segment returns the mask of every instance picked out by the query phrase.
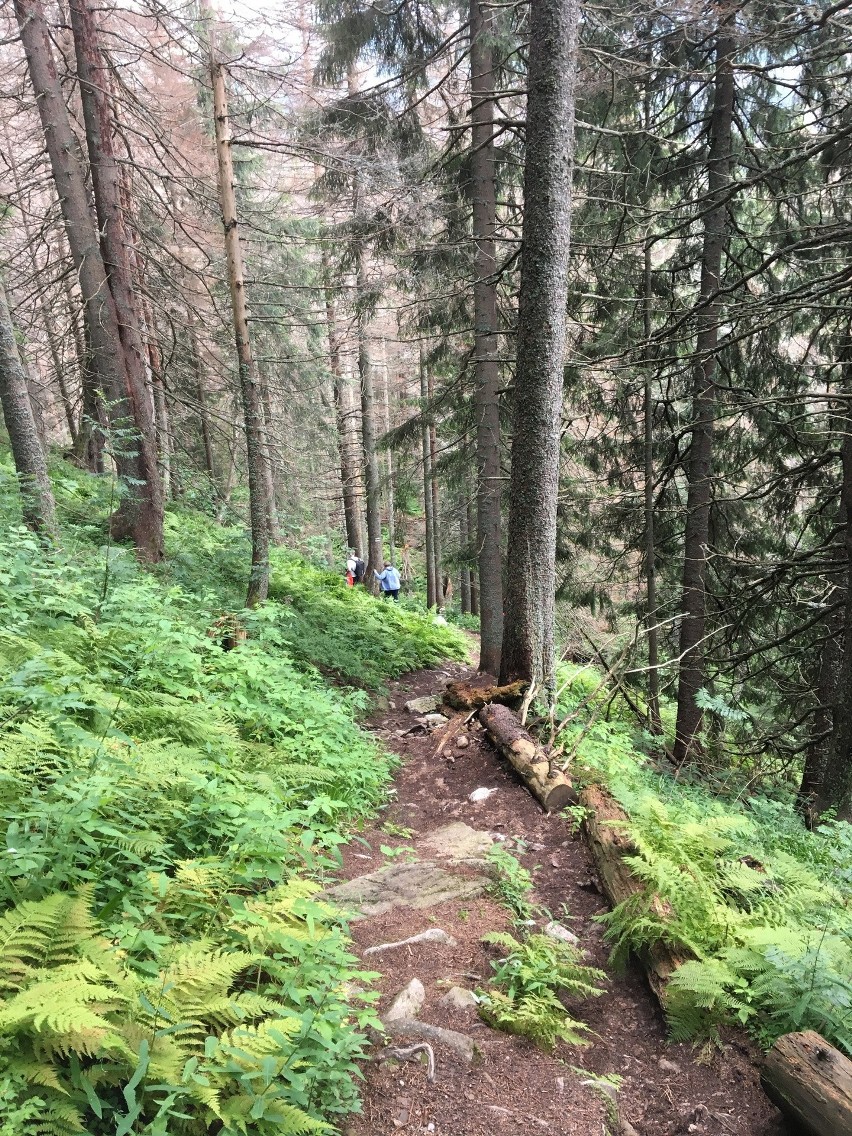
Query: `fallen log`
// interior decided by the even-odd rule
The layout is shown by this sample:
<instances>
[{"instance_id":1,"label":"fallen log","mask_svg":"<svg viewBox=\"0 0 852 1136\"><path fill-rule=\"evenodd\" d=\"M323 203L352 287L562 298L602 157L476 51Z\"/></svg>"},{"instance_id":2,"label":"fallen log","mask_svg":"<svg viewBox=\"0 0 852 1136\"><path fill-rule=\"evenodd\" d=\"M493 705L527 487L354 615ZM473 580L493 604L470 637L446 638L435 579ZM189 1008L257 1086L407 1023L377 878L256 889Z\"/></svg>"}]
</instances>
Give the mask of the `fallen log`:
<instances>
[{"instance_id":1,"label":"fallen log","mask_svg":"<svg viewBox=\"0 0 852 1136\"><path fill-rule=\"evenodd\" d=\"M529 684L523 681L517 681L503 686L495 685L478 687L462 682L447 683L443 696L444 703L457 710L477 710L492 702L504 704L520 702Z\"/></svg>"},{"instance_id":2,"label":"fallen log","mask_svg":"<svg viewBox=\"0 0 852 1136\"><path fill-rule=\"evenodd\" d=\"M496 746L516 770L527 787L548 812L558 811L577 800L577 794L570 782L561 771L551 769L551 764L546 752L521 725L516 714L504 705L489 703L479 711L479 720Z\"/></svg>"},{"instance_id":3,"label":"fallen log","mask_svg":"<svg viewBox=\"0 0 852 1136\"><path fill-rule=\"evenodd\" d=\"M852 1062L814 1031L786 1034L777 1040L767 1056L761 1074L761 1083L766 1094L786 1116L796 1122L802 1130L814 1136L848 1136L852 1131Z\"/></svg>"},{"instance_id":4,"label":"fallen log","mask_svg":"<svg viewBox=\"0 0 852 1136\"><path fill-rule=\"evenodd\" d=\"M625 830L629 817L612 797L598 786L590 786L580 793L579 800L585 809L584 826L588 843L606 896L613 907L644 890L645 885L633 875L625 858L636 854L636 850ZM675 950L663 941L659 940L638 953L646 972L650 986L665 1008L665 987L668 980L677 969L693 956ZM657 914L666 917L665 905L656 897Z\"/></svg>"}]
</instances>

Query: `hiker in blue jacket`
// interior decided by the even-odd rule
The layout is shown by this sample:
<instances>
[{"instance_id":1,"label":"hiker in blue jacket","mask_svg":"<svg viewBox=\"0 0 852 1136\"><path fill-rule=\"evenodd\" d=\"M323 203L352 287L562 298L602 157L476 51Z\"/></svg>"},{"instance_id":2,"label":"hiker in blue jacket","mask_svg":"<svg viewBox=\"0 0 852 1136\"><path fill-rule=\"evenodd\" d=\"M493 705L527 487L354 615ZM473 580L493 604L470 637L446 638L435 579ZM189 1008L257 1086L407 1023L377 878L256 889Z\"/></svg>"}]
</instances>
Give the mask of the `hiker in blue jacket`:
<instances>
[{"instance_id":1,"label":"hiker in blue jacket","mask_svg":"<svg viewBox=\"0 0 852 1136\"><path fill-rule=\"evenodd\" d=\"M383 596L385 599L389 598L398 603L400 587L400 577L396 568L392 566L390 562L385 562L383 570L381 573L374 569L374 573L380 584Z\"/></svg>"}]
</instances>

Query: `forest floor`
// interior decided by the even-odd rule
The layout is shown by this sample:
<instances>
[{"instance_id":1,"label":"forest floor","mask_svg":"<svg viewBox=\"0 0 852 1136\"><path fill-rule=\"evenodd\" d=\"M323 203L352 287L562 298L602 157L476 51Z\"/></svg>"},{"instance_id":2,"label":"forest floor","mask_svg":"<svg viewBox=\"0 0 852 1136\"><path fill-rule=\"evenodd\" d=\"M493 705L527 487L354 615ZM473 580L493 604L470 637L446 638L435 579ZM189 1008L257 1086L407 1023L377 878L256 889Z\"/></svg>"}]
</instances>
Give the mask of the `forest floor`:
<instances>
[{"instance_id":1,"label":"forest floor","mask_svg":"<svg viewBox=\"0 0 852 1136\"><path fill-rule=\"evenodd\" d=\"M566 818L545 815L488 741L476 721L452 726L441 754L436 753L444 733L408 732L418 717L404 708L408 700L442 691L448 680L471 676L471 669L452 664L410 674L389 685L385 708L374 714L367 726L402 758L391 803L378 821L344 848L343 890L370 889L359 878L389 865L413 875L417 907L399 903L355 921L352 928L356 952L440 928L456 942L424 941L366 956L363 965L382 974L375 987L381 992L380 1013L385 1014L399 991L418 978L426 995L417 1020L462 1034L474 1043L477 1055L470 1063L440 1041L434 1045L435 1079L429 1083L425 1063L393 1057L379 1047L365 1067L363 1114L346 1122L345 1136L389 1136L393 1133L428 1133L437 1136L505 1136L538 1132L561 1136L611 1133L618 1136L782 1136L786 1128L758 1085L758 1053L743 1036L732 1034L710 1052L685 1044L668 1044L662 1013L637 967L617 975L608 965L608 948L594 916L606 910L587 847ZM471 1007L457 1008L444 1000L449 988L485 986L496 952L479 941L488 930L511 930L511 913L482 887L483 861L453 862L434 845L433 833L460 822L502 843L533 874L533 899L578 936L589 964L608 971L607 992L570 1010L591 1027L590 1046L576 1048L559 1045L551 1056L527 1041L488 1028ZM417 894L417 865L431 865L452 875L462 895L444 899L427 884ZM607 1096L589 1082L614 1073L623 1079L617 1098L619 1119L614 1121ZM467 798L480 786L497 791L476 805ZM374 894L370 911L387 906L386 897ZM421 1039L393 1037L393 1046L405 1047Z\"/></svg>"}]
</instances>

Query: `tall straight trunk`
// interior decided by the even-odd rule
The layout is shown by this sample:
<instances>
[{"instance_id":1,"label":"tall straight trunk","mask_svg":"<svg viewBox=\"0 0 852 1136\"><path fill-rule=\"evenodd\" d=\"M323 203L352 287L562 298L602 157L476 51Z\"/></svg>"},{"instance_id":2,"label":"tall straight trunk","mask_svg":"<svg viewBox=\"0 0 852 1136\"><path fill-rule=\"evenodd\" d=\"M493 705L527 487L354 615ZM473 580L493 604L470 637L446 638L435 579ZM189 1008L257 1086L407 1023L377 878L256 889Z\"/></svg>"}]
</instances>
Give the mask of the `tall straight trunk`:
<instances>
[{"instance_id":1,"label":"tall straight trunk","mask_svg":"<svg viewBox=\"0 0 852 1136\"><path fill-rule=\"evenodd\" d=\"M383 561L381 518L381 484L376 443L376 406L373 367L369 349L368 332L368 316L359 302L357 315L358 363L361 400L362 438L366 495L367 558L366 581L371 590L375 588L374 569L380 571ZM367 295L368 285L364 251L359 244L356 250L356 285L358 301Z\"/></svg>"},{"instance_id":2,"label":"tall straight trunk","mask_svg":"<svg viewBox=\"0 0 852 1136\"><path fill-rule=\"evenodd\" d=\"M421 433L422 453L425 536L425 552L427 595L427 607L437 606L437 582L434 537L435 532L434 525L430 434L427 409L429 383L424 349L420 348L420 386L422 429Z\"/></svg>"},{"instance_id":3,"label":"tall straight trunk","mask_svg":"<svg viewBox=\"0 0 852 1136\"><path fill-rule=\"evenodd\" d=\"M470 541L468 526L467 505L463 497L459 497L458 502L459 549L461 562L459 576L460 608L462 614L471 614L471 590L470 569L468 561Z\"/></svg>"},{"instance_id":4,"label":"tall straight trunk","mask_svg":"<svg viewBox=\"0 0 852 1136\"><path fill-rule=\"evenodd\" d=\"M73 459L81 466L94 473L103 473L103 449L106 418L105 409L90 366L91 353L88 349L85 323L71 281L70 274L66 272L63 276L63 288L66 299L67 318L74 344L80 381L80 409L73 449Z\"/></svg>"},{"instance_id":5,"label":"tall straight trunk","mask_svg":"<svg viewBox=\"0 0 852 1136\"><path fill-rule=\"evenodd\" d=\"M270 539L276 545L280 545L282 541L279 519L273 461L272 432L273 415L268 378L264 368L259 368L259 376L263 414L264 454L264 467Z\"/></svg>"},{"instance_id":6,"label":"tall straight trunk","mask_svg":"<svg viewBox=\"0 0 852 1136\"><path fill-rule=\"evenodd\" d=\"M649 728L654 735L662 733L659 700L659 648L654 510L654 445L653 422L654 405L650 356L644 359L643 409L644 429L644 494L646 605L645 621L648 647L648 708ZM647 240L644 248L643 299L643 315L645 351L650 353L652 285L651 241Z\"/></svg>"},{"instance_id":7,"label":"tall straight trunk","mask_svg":"<svg viewBox=\"0 0 852 1136\"><path fill-rule=\"evenodd\" d=\"M840 498L840 512L843 546L843 581L844 603L842 621L842 658L838 660L836 647L825 663L835 667L836 680L833 691L832 726L827 749L818 778L818 784L813 787L814 812L818 815L833 808L839 818L852 821L852 328L846 328L846 340L841 349L843 402L838 424L841 440L842 472Z\"/></svg>"},{"instance_id":8,"label":"tall straight trunk","mask_svg":"<svg viewBox=\"0 0 852 1136\"><path fill-rule=\"evenodd\" d=\"M172 472L172 445L171 426L167 400L164 369L152 311L146 297L142 295L141 301L144 331L151 385L153 390L155 433L159 467L164 497L176 496L176 487L173 483Z\"/></svg>"},{"instance_id":9,"label":"tall straight trunk","mask_svg":"<svg viewBox=\"0 0 852 1136\"><path fill-rule=\"evenodd\" d=\"M727 243L727 192L731 177L731 146L734 103L733 39L726 23L717 29L715 45L715 76L708 159L708 193L702 204L705 214L692 405L693 425L687 472L688 487L684 547L679 653L680 661L674 758L679 765L688 760L695 747L703 713L695 700L705 681L706 590L709 555L713 444L717 397L717 352L722 304L717 295L721 279L723 254Z\"/></svg>"},{"instance_id":10,"label":"tall straight trunk","mask_svg":"<svg viewBox=\"0 0 852 1136\"><path fill-rule=\"evenodd\" d=\"M195 390L195 397L200 425L205 471L215 486L217 474L213 450L212 435L207 404L206 379L195 322L194 313L189 316L188 336Z\"/></svg>"},{"instance_id":11,"label":"tall straight trunk","mask_svg":"<svg viewBox=\"0 0 852 1136\"><path fill-rule=\"evenodd\" d=\"M479 580L477 568L469 568L471 604L470 609L471 615L480 616L479 593ZM472 543L476 533L476 518L472 501L468 498L467 507L467 528L470 545L470 559L475 562L475 548Z\"/></svg>"},{"instance_id":12,"label":"tall straight trunk","mask_svg":"<svg viewBox=\"0 0 852 1136\"><path fill-rule=\"evenodd\" d=\"M557 516L566 325L567 276L570 241L574 123L574 77L578 11L578 0L531 0L524 205L508 532L509 571L500 682L524 679L552 698L554 687L554 613Z\"/></svg>"},{"instance_id":13,"label":"tall straight trunk","mask_svg":"<svg viewBox=\"0 0 852 1136\"><path fill-rule=\"evenodd\" d=\"M15 11L40 116L53 177L58 194L69 245L83 299L88 385L84 382L84 407L94 416L98 413L98 390L103 391L111 406L113 421L134 424L135 405L116 308L91 211L85 179L52 52L51 42L40 0L15 0ZM115 450L116 467L126 486L126 499L110 522L116 538L132 536L142 557L155 561L162 557L162 502L154 455L145 445L144 432L134 428L135 438L123 441Z\"/></svg>"},{"instance_id":14,"label":"tall straight trunk","mask_svg":"<svg viewBox=\"0 0 852 1136\"><path fill-rule=\"evenodd\" d=\"M428 418L429 428L430 472L432 504L433 551L435 590L435 601L439 609L443 607L445 595L443 575L441 527L440 493L438 481L437 466L438 454L437 435L434 412L430 409ZM427 390L430 407L434 396L432 372L427 368Z\"/></svg>"},{"instance_id":15,"label":"tall straight trunk","mask_svg":"<svg viewBox=\"0 0 852 1136\"><path fill-rule=\"evenodd\" d=\"M18 349L2 276L0 279L0 401L20 486L23 522L34 531L53 538L56 534L55 505L42 446L39 438L28 389L26 375Z\"/></svg>"},{"instance_id":16,"label":"tall straight trunk","mask_svg":"<svg viewBox=\"0 0 852 1136\"><path fill-rule=\"evenodd\" d=\"M471 78L471 120L472 130L471 175L473 202L472 216L474 247L474 345L477 497L477 545L481 631L480 670L494 674L499 670L503 627L503 595L501 541L501 484L498 331L496 260L496 203L494 129L494 98L496 79L493 64L494 19L482 0L470 0Z\"/></svg>"},{"instance_id":17,"label":"tall straight trunk","mask_svg":"<svg viewBox=\"0 0 852 1136\"><path fill-rule=\"evenodd\" d=\"M392 448L388 447L386 452L387 456L387 515L389 555L392 563L395 563L396 551L395 510L395 477L394 456ZM385 431L389 432L393 426L391 408L389 371L387 361L387 341L383 340L383 358L384 380L383 386Z\"/></svg>"},{"instance_id":18,"label":"tall straight trunk","mask_svg":"<svg viewBox=\"0 0 852 1136\"><path fill-rule=\"evenodd\" d=\"M252 548L251 570L246 600L246 607L252 607L266 599L269 585L269 552L270 536L265 465L263 408L259 376L250 341L241 245L239 235L231 147L231 132L224 67L216 58L211 45L210 69L213 93L219 188L238 365L239 379L245 430Z\"/></svg>"},{"instance_id":19,"label":"tall straight trunk","mask_svg":"<svg viewBox=\"0 0 852 1136\"><path fill-rule=\"evenodd\" d=\"M109 97L111 78L100 45L100 36L92 0L71 0L70 12L95 205L101 237L102 256L115 306L125 375L125 390L130 416L126 425L133 433L126 442L119 441L119 448L134 450L137 485L123 497L112 526L116 536L134 537L150 559L160 559L163 549L163 497L157 461L153 408L146 377L146 353L137 312L138 304L133 287L132 245L122 201L121 171L114 146L115 124Z\"/></svg>"},{"instance_id":20,"label":"tall straight trunk","mask_svg":"<svg viewBox=\"0 0 852 1136\"><path fill-rule=\"evenodd\" d=\"M323 250L323 266L326 283L325 290L326 327L329 353L329 367L332 378L338 453L347 546L361 556L363 549L363 531L358 492L358 467L351 444L350 416L352 411L341 360L341 343L334 292L330 282L331 271L328 254Z\"/></svg>"}]
</instances>

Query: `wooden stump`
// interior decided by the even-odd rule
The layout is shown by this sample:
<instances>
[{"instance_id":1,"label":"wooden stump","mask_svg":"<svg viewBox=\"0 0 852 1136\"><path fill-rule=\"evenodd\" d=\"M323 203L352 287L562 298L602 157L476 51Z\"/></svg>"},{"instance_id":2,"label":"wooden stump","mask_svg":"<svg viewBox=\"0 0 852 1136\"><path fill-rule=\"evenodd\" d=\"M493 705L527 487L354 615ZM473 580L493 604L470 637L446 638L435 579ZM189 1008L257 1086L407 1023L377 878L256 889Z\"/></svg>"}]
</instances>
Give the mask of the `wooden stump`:
<instances>
[{"instance_id":1,"label":"wooden stump","mask_svg":"<svg viewBox=\"0 0 852 1136\"><path fill-rule=\"evenodd\" d=\"M627 815L610 795L598 786L591 786L580 793L580 802L587 811L584 824L589 846L607 898L613 907L644 890L645 885L633 875L625 858L635 854L636 850L625 831L628 820ZM690 956L676 952L661 940L640 952L640 959L646 971L650 986L661 1003L665 1006L665 985L669 978ZM655 899L659 914L664 917L666 913L663 901Z\"/></svg>"},{"instance_id":2,"label":"wooden stump","mask_svg":"<svg viewBox=\"0 0 852 1136\"><path fill-rule=\"evenodd\" d=\"M849 1136L852 1131L852 1062L814 1031L785 1034L774 1045L767 1056L761 1075L761 1083L768 1096L786 1116L796 1122L802 1130L815 1136Z\"/></svg>"},{"instance_id":3,"label":"wooden stump","mask_svg":"<svg viewBox=\"0 0 852 1136\"><path fill-rule=\"evenodd\" d=\"M548 812L558 811L577 800L577 794L564 774L558 771L551 772L549 757L544 750L521 725L516 714L506 706L495 704L487 704L480 710L479 719L493 742L516 770L527 787Z\"/></svg>"}]
</instances>

